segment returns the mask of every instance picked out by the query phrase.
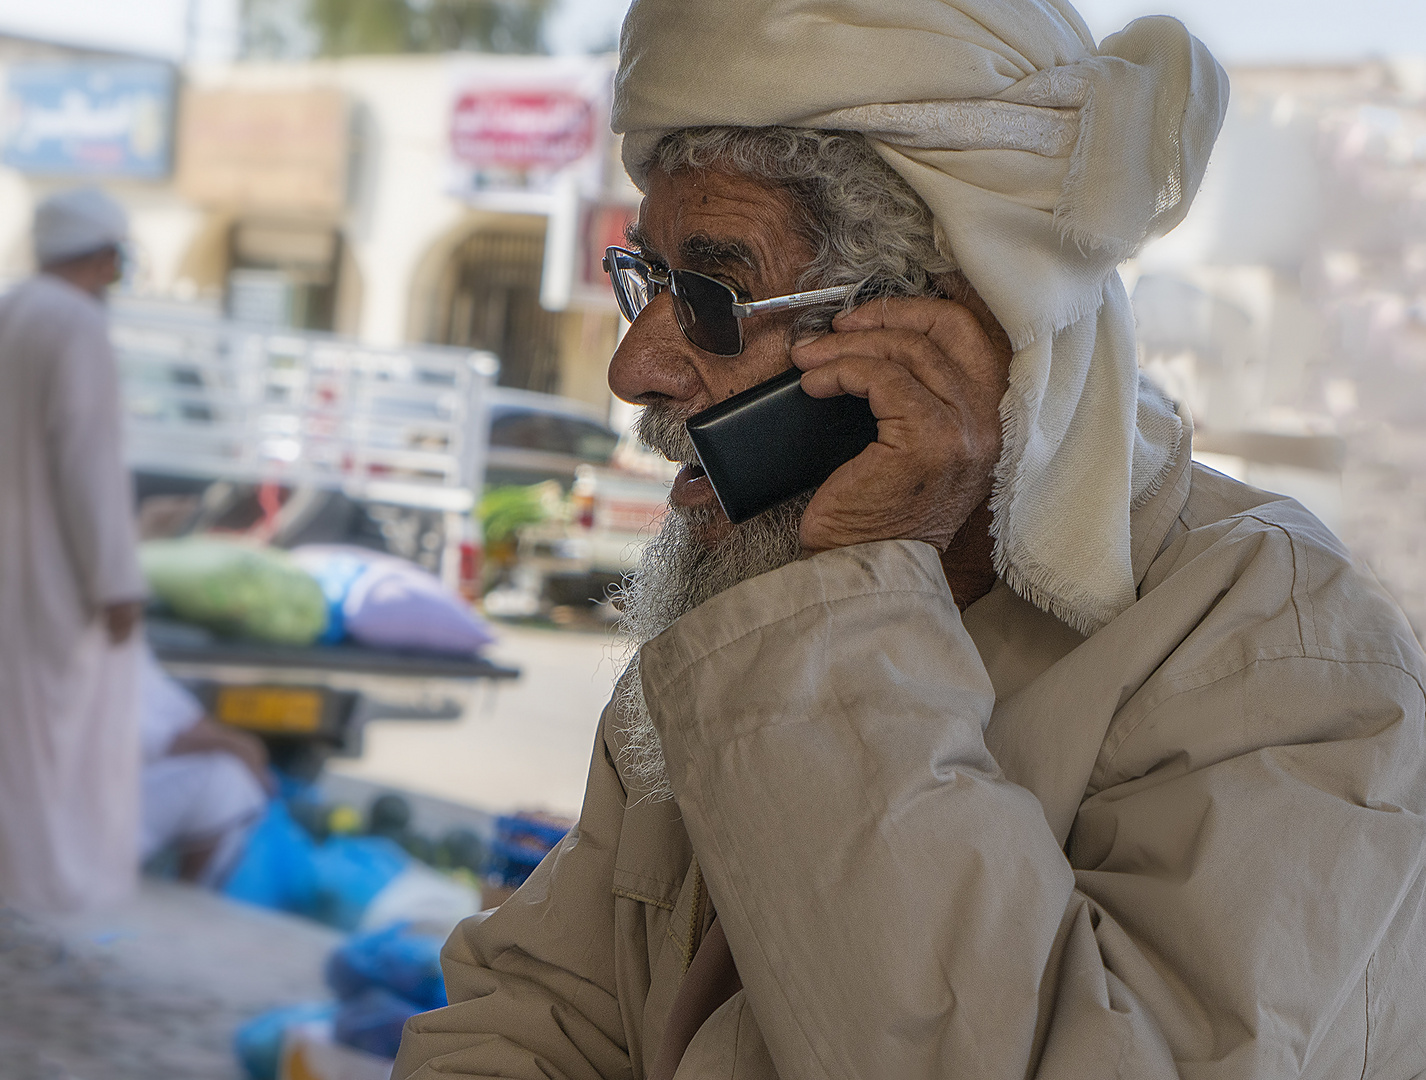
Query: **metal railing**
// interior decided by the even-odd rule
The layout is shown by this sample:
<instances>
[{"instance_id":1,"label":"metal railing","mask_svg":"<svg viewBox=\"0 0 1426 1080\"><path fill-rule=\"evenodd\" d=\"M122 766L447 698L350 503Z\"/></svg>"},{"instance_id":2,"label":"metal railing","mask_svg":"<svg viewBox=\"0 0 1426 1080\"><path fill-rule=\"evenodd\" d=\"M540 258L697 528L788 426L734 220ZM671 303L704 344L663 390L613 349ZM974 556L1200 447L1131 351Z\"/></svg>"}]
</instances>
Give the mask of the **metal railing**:
<instances>
[{"instance_id":1,"label":"metal railing","mask_svg":"<svg viewBox=\"0 0 1426 1080\"><path fill-rule=\"evenodd\" d=\"M487 431L487 401L500 365L491 353L440 347L376 348L331 335L257 327L213 319L186 319L118 310L114 314L111 335L123 383L128 461L134 469L180 475L338 489L355 498L462 513L472 506L483 480Z\"/></svg>"}]
</instances>

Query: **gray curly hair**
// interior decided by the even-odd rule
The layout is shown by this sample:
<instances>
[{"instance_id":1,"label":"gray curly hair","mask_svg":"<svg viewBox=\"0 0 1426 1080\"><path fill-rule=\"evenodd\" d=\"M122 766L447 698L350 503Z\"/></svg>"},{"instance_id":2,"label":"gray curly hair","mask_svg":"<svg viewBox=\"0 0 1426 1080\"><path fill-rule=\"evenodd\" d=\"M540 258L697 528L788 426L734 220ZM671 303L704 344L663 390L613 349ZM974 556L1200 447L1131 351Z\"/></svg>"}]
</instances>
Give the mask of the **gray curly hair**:
<instances>
[{"instance_id":1,"label":"gray curly hair","mask_svg":"<svg viewBox=\"0 0 1426 1080\"><path fill-rule=\"evenodd\" d=\"M787 190L805 214L796 227L816 253L797 283L803 289L849 284L860 286L847 307L880 297L929 295L938 291L938 279L957 270L955 264L938 248L934 218L923 200L876 152L862 135L853 132L782 127L701 127L676 130L663 138L655 149L649 165L668 173L713 167L728 170ZM798 331L808 328L808 320L831 320L826 311L799 319Z\"/></svg>"}]
</instances>

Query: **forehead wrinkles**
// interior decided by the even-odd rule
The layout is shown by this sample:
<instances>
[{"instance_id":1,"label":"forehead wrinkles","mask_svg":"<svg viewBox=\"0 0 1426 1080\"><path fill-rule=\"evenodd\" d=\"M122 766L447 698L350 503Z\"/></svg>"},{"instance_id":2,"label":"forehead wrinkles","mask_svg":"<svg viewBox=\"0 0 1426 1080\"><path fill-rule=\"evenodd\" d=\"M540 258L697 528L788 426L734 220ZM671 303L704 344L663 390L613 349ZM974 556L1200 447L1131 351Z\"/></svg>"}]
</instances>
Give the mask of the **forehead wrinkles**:
<instances>
[{"instance_id":1,"label":"forehead wrinkles","mask_svg":"<svg viewBox=\"0 0 1426 1080\"><path fill-rule=\"evenodd\" d=\"M644 238L657 244L663 257L695 255L711 241L718 247L740 247L753 256L756 269L769 280L791 279L812 254L797 224L802 212L789 192L742 177L710 170L651 175L650 195L644 201L640 225Z\"/></svg>"}]
</instances>

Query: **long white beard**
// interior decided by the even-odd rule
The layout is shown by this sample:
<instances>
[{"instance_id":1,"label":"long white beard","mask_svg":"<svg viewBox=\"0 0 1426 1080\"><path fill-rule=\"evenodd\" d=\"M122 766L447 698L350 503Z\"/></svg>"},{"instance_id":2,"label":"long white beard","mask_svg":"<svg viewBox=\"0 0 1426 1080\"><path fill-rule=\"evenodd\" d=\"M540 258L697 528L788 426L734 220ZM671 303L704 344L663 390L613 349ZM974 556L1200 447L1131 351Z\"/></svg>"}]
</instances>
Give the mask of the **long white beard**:
<instances>
[{"instance_id":1,"label":"long white beard","mask_svg":"<svg viewBox=\"0 0 1426 1080\"><path fill-rule=\"evenodd\" d=\"M662 746L648 709L638 671L639 649L683 615L736 584L788 564L800 556L799 526L810 492L734 527L712 546L704 541L716 511L671 509L660 532L645 548L638 568L623 590L620 626L629 643L628 669L616 689L614 706L624 739L621 761L627 774L652 801L672 798ZM639 436L674 462L696 460L681 419L652 406L640 417Z\"/></svg>"}]
</instances>

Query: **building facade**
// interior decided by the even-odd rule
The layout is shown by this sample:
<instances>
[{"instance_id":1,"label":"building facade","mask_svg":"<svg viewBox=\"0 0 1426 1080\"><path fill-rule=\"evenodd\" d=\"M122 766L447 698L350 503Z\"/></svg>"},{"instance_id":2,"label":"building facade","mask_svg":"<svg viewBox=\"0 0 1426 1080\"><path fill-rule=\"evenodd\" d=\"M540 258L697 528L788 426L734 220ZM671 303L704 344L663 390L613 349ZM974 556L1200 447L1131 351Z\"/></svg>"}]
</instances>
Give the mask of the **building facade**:
<instances>
[{"instance_id":1,"label":"building facade","mask_svg":"<svg viewBox=\"0 0 1426 1080\"><path fill-rule=\"evenodd\" d=\"M30 270L28 221L35 202L55 188L97 182L127 206L133 222L133 265L124 289L128 302L181 305L184 310L273 325L332 331L378 345L429 342L490 349L502 358L502 383L608 405L605 371L619 332L618 316L596 265L603 244L616 242L639 198L618 165L617 142L608 132L611 58L423 56L195 66L181 71L159 63L58 48L0 50L8 96L4 165L0 169L0 275L12 280Z\"/></svg>"}]
</instances>

